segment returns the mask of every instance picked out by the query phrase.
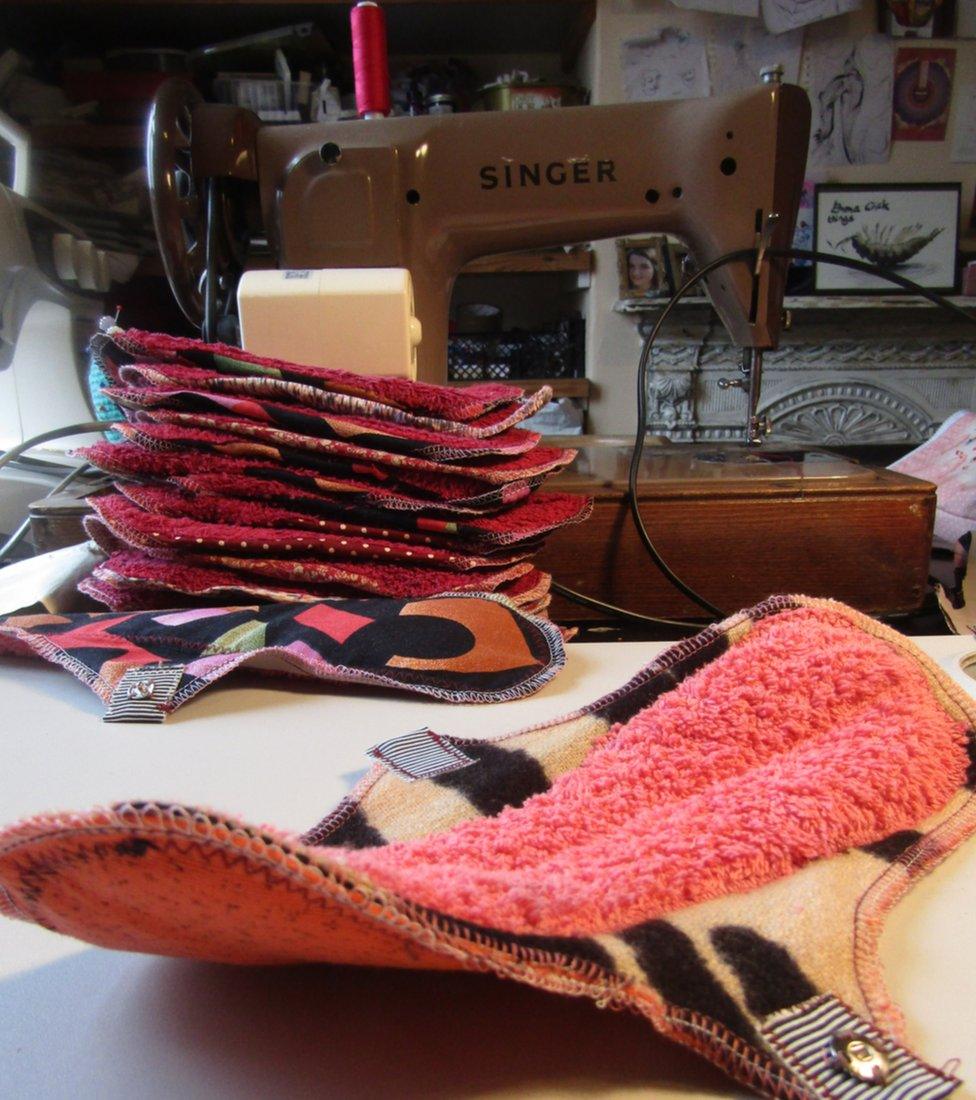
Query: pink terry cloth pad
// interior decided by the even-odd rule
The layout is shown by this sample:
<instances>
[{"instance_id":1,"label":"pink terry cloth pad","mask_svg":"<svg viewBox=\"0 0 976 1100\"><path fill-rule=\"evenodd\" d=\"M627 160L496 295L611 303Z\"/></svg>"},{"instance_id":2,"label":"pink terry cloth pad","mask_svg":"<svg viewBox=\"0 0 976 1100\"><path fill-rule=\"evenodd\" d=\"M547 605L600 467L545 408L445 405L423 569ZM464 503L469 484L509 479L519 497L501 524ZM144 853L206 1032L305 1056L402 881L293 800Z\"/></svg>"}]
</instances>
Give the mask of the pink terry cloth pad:
<instances>
[{"instance_id":1,"label":"pink terry cloth pad","mask_svg":"<svg viewBox=\"0 0 976 1100\"><path fill-rule=\"evenodd\" d=\"M487 489L482 485L477 495L467 496L457 489L453 498L424 498L348 477L326 476L313 469L285 468L276 461L211 454L204 456L192 451L153 451L132 443L113 444L100 442L77 451L95 467L117 477L167 480L193 491L217 493L247 499L253 495L273 499L277 494L286 502L294 493L317 499L324 505L338 509L362 506L407 513L481 513L523 500L531 493L532 484L524 481Z\"/></svg>"},{"instance_id":2,"label":"pink terry cloth pad","mask_svg":"<svg viewBox=\"0 0 976 1100\"><path fill-rule=\"evenodd\" d=\"M308 599L364 593L391 597L430 596L448 592L495 591L505 583L534 571L530 563L516 563L508 566L461 573L420 566L385 565L374 562L325 562L314 559L282 559L248 558L224 554L151 554L141 551L114 548L110 542L102 544L109 557L94 569L93 575L115 583L142 584L189 595L214 597L233 592L255 595L277 591ZM84 580L79 588L98 599L97 593L86 588ZM264 599L280 598L269 594Z\"/></svg>"},{"instance_id":3,"label":"pink terry cloth pad","mask_svg":"<svg viewBox=\"0 0 976 1100\"><path fill-rule=\"evenodd\" d=\"M505 557L498 555L492 558L468 554L458 550L425 545L415 539L411 544L349 531L331 534L301 530L223 523L210 523L187 517L176 518L146 512L120 493L90 497L97 519L85 522L105 525L116 539L133 548L149 551L232 553L242 556L318 557L342 561L369 560L406 565L433 563L440 569L463 571L500 565L523 559L527 555L514 552ZM89 533L98 538L89 526Z\"/></svg>"},{"instance_id":4,"label":"pink terry cloth pad","mask_svg":"<svg viewBox=\"0 0 976 1100\"><path fill-rule=\"evenodd\" d=\"M543 535L561 526L582 521L590 511L587 499L565 494L536 494L523 504L513 506L503 520L493 517L459 519L408 519L409 526L398 526L406 517L384 513L376 517L383 526L367 525L356 522L354 517L319 518L312 509L300 510L318 499L312 494L294 493L287 506L255 500L239 500L218 495L190 493L166 486L123 481L117 484L117 490L148 513L176 518L190 518L212 523L242 523L247 525L312 530L330 534L352 533L402 542L407 545L431 545L488 554L510 547L536 549ZM492 525L503 529L496 532Z\"/></svg>"},{"instance_id":5,"label":"pink terry cloth pad","mask_svg":"<svg viewBox=\"0 0 976 1100\"><path fill-rule=\"evenodd\" d=\"M426 497L430 506L439 501L469 505L486 510L520 499L544 481L548 474L527 472L523 477L506 477L494 484L469 477L466 473L442 467L433 469L406 463L397 466L378 464L339 455L289 449L270 442L251 439L221 431L163 423L120 424L115 426L123 437L146 453L178 455L185 471L189 473L232 468L214 462L214 456L246 461L246 465L233 468L242 470L271 469L299 484L310 477L314 483L308 487L343 492L358 491L363 482L374 482L387 487L391 496L397 493ZM102 448L78 451L85 456L110 453Z\"/></svg>"},{"instance_id":6,"label":"pink terry cloth pad","mask_svg":"<svg viewBox=\"0 0 976 1100\"><path fill-rule=\"evenodd\" d=\"M936 545L951 549L963 534L976 528L976 412L961 410L949 417L931 438L891 465L892 470L934 483L937 495L934 535Z\"/></svg>"},{"instance_id":7,"label":"pink terry cloth pad","mask_svg":"<svg viewBox=\"0 0 976 1100\"><path fill-rule=\"evenodd\" d=\"M227 451L233 447L238 454L246 453L248 440L254 440L253 453L275 453L284 461L310 461L308 455L322 454L373 470L378 467L389 472L389 476L405 476L416 471L447 480L458 477L500 484L536 476L548 475L569 464L576 455L576 451L553 448L536 447L529 453L476 461L472 459L465 464L445 464L407 455L390 453L345 442L308 436L251 421L227 416L176 412L159 408L139 414L136 424L128 426L127 439L141 438L161 445L192 444L203 447L209 443L216 449Z\"/></svg>"},{"instance_id":8,"label":"pink terry cloth pad","mask_svg":"<svg viewBox=\"0 0 976 1100\"><path fill-rule=\"evenodd\" d=\"M141 388L108 387L102 391L127 410L149 410L160 408L193 413L211 413L243 419L309 436L348 442L364 448L413 455L435 461L453 462L475 457L521 454L537 446L540 438L537 433L514 428L482 440L425 428L402 425L363 417L343 416L304 409L282 403L177 387L152 386Z\"/></svg>"},{"instance_id":9,"label":"pink terry cloth pad","mask_svg":"<svg viewBox=\"0 0 976 1100\"><path fill-rule=\"evenodd\" d=\"M466 421L456 421L415 413L376 401L328 391L302 383L254 374L235 375L168 362L137 362L114 366L114 377L130 386L177 385L219 393L275 400L317 410L359 416L368 419L407 425L478 439L496 435L517 425L540 410L552 397L551 388L543 386L533 394L494 407L483 414Z\"/></svg>"},{"instance_id":10,"label":"pink terry cloth pad","mask_svg":"<svg viewBox=\"0 0 976 1100\"><path fill-rule=\"evenodd\" d=\"M85 813L49 814L12 826L0 836L0 906L8 915L106 947L242 964L314 962L483 971L640 1014L663 1034L697 1051L757 1093L786 1100L941 1100L960 1084L952 1072L927 1065L909 1048L902 1018L883 980L878 950L886 915L897 901L976 829L976 703L907 638L836 602L776 596L670 648L620 688L563 718L483 742L425 729L381 740L369 751L377 764L345 800L301 836L174 802L131 801ZM869 1085L851 1074L863 1060L878 1069Z\"/></svg>"},{"instance_id":11,"label":"pink terry cloth pad","mask_svg":"<svg viewBox=\"0 0 976 1100\"><path fill-rule=\"evenodd\" d=\"M249 599L259 602L306 602L311 599L362 598L362 593L343 585L296 585L199 566L172 568L172 563L166 563L163 569L157 561L150 569L134 566L131 558L120 565L121 572L115 572L112 565L103 563L79 583L79 590L114 611L125 611L211 606L215 601ZM500 584L494 594L504 598L516 608L528 614L541 615L549 605L551 576L535 568L511 581ZM479 592L467 591L465 595L475 595Z\"/></svg>"},{"instance_id":12,"label":"pink terry cloth pad","mask_svg":"<svg viewBox=\"0 0 976 1100\"><path fill-rule=\"evenodd\" d=\"M109 334L114 343L135 357L185 363L239 375L259 375L304 383L328 391L366 399L432 416L463 422L475 419L495 407L518 400L523 394L518 387L497 383L485 383L461 389L412 381L400 378L363 376L342 370L305 366L254 355L240 348L221 344L206 344L197 340L139 331L115 329Z\"/></svg>"}]
</instances>

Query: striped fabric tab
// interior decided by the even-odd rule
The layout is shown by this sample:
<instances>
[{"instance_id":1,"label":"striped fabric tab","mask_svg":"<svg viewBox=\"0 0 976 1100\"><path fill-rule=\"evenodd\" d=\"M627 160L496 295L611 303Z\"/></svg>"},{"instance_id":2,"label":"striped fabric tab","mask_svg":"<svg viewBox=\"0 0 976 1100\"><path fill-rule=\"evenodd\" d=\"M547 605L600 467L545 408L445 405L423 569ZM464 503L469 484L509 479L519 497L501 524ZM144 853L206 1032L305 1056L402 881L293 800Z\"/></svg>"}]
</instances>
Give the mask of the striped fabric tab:
<instances>
[{"instance_id":1,"label":"striped fabric tab","mask_svg":"<svg viewBox=\"0 0 976 1100\"><path fill-rule=\"evenodd\" d=\"M103 716L103 721L150 722L159 723L165 719L171 701L183 677L185 667L181 664L160 664L127 669L112 694L107 711Z\"/></svg>"},{"instance_id":2,"label":"striped fabric tab","mask_svg":"<svg viewBox=\"0 0 976 1100\"><path fill-rule=\"evenodd\" d=\"M824 1100L937 1100L950 1094L961 1084L960 1080L922 1062L909 1051L830 994L824 994L767 1017L761 1031L762 1037L781 1062L792 1071L815 1096ZM844 1034L856 1036L883 1053L888 1065L887 1078L882 1084L861 1080L839 1064L834 1055L833 1038Z\"/></svg>"},{"instance_id":3,"label":"striped fabric tab","mask_svg":"<svg viewBox=\"0 0 976 1100\"><path fill-rule=\"evenodd\" d=\"M368 750L368 755L384 763L389 769L407 780L428 779L465 768L476 762L448 738L423 727L416 730L379 743Z\"/></svg>"}]
</instances>

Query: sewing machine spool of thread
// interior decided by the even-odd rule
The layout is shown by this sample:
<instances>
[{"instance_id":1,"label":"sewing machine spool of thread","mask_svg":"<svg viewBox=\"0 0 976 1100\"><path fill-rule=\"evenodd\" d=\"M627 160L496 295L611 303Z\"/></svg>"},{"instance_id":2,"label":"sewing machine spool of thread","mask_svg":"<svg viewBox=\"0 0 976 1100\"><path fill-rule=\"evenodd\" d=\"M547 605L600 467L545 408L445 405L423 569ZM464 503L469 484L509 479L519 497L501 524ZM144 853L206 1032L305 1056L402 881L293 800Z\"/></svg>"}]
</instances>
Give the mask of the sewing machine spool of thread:
<instances>
[{"instance_id":1,"label":"sewing machine spool of thread","mask_svg":"<svg viewBox=\"0 0 976 1100\"><path fill-rule=\"evenodd\" d=\"M351 9L350 16L357 111L363 119L380 118L389 115L391 107L385 17L381 8L372 0L363 0Z\"/></svg>"},{"instance_id":2,"label":"sewing machine spool of thread","mask_svg":"<svg viewBox=\"0 0 976 1100\"><path fill-rule=\"evenodd\" d=\"M243 346L253 353L308 365L339 368L366 375L388 375L415 379L417 374L417 349L422 335L420 322L415 315L413 288L409 272L403 268L338 268L319 270L258 270L243 274L237 291Z\"/></svg>"}]
</instances>

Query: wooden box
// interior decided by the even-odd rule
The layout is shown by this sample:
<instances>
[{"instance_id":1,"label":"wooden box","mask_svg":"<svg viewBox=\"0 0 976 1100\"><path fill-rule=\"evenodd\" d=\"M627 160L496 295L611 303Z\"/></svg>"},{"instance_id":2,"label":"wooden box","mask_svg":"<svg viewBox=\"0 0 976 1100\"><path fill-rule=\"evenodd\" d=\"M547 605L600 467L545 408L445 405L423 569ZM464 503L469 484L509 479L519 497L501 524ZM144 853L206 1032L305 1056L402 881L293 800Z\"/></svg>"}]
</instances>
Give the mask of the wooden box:
<instances>
[{"instance_id":1,"label":"wooden box","mask_svg":"<svg viewBox=\"0 0 976 1100\"><path fill-rule=\"evenodd\" d=\"M733 612L779 592L834 597L869 613L901 614L918 609L926 589L935 507L935 487L927 482L822 453L779 457L711 444L646 448L637 492L642 516L655 547L680 578L724 612ZM630 447L618 445L583 446L574 465L547 485L547 489L585 493L595 497L594 513L586 523L554 533L537 562L564 586L647 615L698 617L707 615L668 583L648 556L634 528L626 501ZM550 614L560 623L609 617L556 596Z\"/></svg>"}]
</instances>

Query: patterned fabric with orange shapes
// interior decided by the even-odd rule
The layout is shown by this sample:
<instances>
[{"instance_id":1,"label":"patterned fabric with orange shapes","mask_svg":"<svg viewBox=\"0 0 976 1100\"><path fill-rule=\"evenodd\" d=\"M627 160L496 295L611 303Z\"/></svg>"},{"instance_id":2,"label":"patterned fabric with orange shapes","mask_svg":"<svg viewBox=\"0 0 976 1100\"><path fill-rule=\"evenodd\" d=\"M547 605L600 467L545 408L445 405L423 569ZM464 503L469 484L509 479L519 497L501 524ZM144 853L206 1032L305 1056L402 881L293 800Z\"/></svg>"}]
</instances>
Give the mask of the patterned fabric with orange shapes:
<instances>
[{"instance_id":1,"label":"patterned fabric with orange shapes","mask_svg":"<svg viewBox=\"0 0 976 1100\"><path fill-rule=\"evenodd\" d=\"M354 599L231 607L213 607L120 614L105 613L12 615L0 619L0 653L40 656L63 667L87 684L110 706L106 719L159 721L211 683L248 661L282 672L322 680L401 689L451 702L494 703L531 694L555 676L566 660L561 634L552 624L521 612L504 598L480 593L414 600Z\"/></svg>"}]
</instances>

